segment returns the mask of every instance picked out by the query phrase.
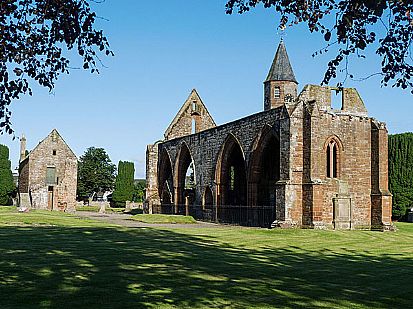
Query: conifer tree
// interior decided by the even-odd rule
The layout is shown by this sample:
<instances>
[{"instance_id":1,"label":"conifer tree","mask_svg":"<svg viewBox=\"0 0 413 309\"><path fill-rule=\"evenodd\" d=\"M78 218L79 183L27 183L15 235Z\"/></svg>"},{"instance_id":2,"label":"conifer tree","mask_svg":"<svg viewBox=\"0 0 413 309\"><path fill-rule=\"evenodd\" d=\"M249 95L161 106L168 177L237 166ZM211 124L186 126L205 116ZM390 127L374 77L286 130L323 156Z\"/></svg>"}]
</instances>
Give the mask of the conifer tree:
<instances>
[{"instance_id":1,"label":"conifer tree","mask_svg":"<svg viewBox=\"0 0 413 309\"><path fill-rule=\"evenodd\" d=\"M389 188L393 195L393 216L397 218L402 218L406 213L406 209L413 207L413 133L405 133L401 134L389 135Z\"/></svg>"},{"instance_id":2,"label":"conifer tree","mask_svg":"<svg viewBox=\"0 0 413 309\"><path fill-rule=\"evenodd\" d=\"M116 206L125 206L125 201L132 201L135 189L134 186L134 163L132 162L120 161L118 165L118 173L116 177L115 184L115 188L112 199Z\"/></svg>"},{"instance_id":3,"label":"conifer tree","mask_svg":"<svg viewBox=\"0 0 413 309\"><path fill-rule=\"evenodd\" d=\"M0 205L11 205L12 201L11 197L16 188L13 181L13 177L11 169L11 163L9 159L9 151L8 147L4 145L0 145Z\"/></svg>"}]
</instances>

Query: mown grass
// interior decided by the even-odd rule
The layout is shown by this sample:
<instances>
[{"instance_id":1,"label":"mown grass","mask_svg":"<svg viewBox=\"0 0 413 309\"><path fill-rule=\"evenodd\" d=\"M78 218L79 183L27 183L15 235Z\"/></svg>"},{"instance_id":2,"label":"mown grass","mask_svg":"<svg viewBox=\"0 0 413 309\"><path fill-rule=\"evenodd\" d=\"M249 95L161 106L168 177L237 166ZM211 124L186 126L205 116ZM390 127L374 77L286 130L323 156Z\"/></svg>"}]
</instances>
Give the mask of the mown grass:
<instances>
[{"instance_id":1,"label":"mown grass","mask_svg":"<svg viewBox=\"0 0 413 309\"><path fill-rule=\"evenodd\" d=\"M173 215L151 214L137 214L130 218L134 220L145 223L156 224L195 224L196 220L191 216Z\"/></svg>"},{"instance_id":2,"label":"mown grass","mask_svg":"<svg viewBox=\"0 0 413 309\"><path fill-rule=\"evenodd\" d=\"M102 223L57 213L31 212L24 215L0 209L0 308L317 308L410 308L413 301L413 224L398 223L399 232L389 233L361 231L341 232L333 231L248 229L229 227L207 229L190 227L184 229L107 227ZM39 225L45 222L54 223L50 225Z\"/></svg>"},{"instance_id":3,"label":"mown grass","mask_svg":"<svg viewBox=\"0 0 413 309\"><path fill-rule=\"evenodd\" d=\"M8 207L0 206L0 227L5 226L50 226L73 227L90 227L94 226L101 227L107 227L108 223L77 217L73 215L66 213L46 211L36 210L37 211L32 210L26 213L22 213L18 212L17 208L12 206Z\"/></svg>"},{"instance_id":4,"label":"mown grass","mask_svg":"<svg viewBox=\"0 0 413 309\"><path fill-rule=\"evenodd\" d=\"M81 206L76 206L76 211L81 211L94 212L98 212L100 210L100 206L93 206L83 205Z\"/></svg>"},{"instance_id":5,"label":"mown grass","mask_svg":"<svg viewBox=\"0 0 413 309\"><path fill-rule=\"evenodd\" d=\"M84 205L80 206L76 206L76 211L95 212L99 212L100 208L100 206L93 206ZM106 213L123 213L125 212L125 208L123 207L124 208L107 207L105 210Z\"/></svg>"}]
</instances>

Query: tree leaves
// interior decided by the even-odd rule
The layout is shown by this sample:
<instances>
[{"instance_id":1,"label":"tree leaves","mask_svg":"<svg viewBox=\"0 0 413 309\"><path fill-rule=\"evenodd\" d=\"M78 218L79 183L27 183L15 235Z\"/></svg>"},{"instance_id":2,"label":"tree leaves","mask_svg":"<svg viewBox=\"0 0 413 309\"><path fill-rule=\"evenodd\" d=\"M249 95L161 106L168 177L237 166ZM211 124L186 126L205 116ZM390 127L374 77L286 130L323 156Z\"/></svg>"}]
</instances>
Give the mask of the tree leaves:
<instances>
[{"instance_id":1,"label":"tree leaves","mask_svg":"<svg viewBox=\"0 0 413 309\"><path fill-rule=\"evenodd\" d=\"M8 147L4 145L0 145L0 206L10 205L12 201L11 198L14 193L15 195L16 187L14 183L11 168L11 163L9 160L9 151Z\"/></svg>"},{"instance_id":2,"label":"tree leaves","mask_svg":"<svg viewBox=\"0 0 413 309\"><path fill-rule=\"evenodd\" d=\"M115 189L113 193L112 198L113 202L115 202L117 206L124 206L126 201L132 201L134 194L135 189L134 182L134 173L135 171L133 162L119 161L118 167L118 171L115 182Z\"/></svg>"},{"instance_id":3,"label":"tree leaves","mask_svg":"<svg viewBox=\"0 0 413 309\"><path fill-rule=\"evenodd\" d=\"M8 0L0 2L0 121L0 132L13 133L10 120L11 115L9 107L13 100L17 100L23 95L27 94L32 95L31 84L36 83L52 91L60 74L68 73L70 61L64 55L64 51L75 49L84 62L83 67L93 73L98 73L97 64L99 60L96 53L101 52L108 56L113 55L108 42L102 31L94 28L96 15L91 9L87 0Z\"/></svg>"},{"instance_id":4,"label":"tree leaves","mask_svg":"<svg viewBox=\"0 0 413 309\"><path fill-rule=\"evenodd\" d=\"M324 40L328 42L332 40L340 46L337 56L328 63L328 67L321 84L328 84L332 78L337 77L337 68L344 65L345 79L351 75L348 71L348 61L351 54L361 58L365 57L361 52L378 40L379 46L375 52L382 58L382 86L387 86L391 81L393 87L400 87L404 89L409 89L413 94L413 57L412 53L413 33L413 21L411 12L413 11L413 1L373 0L315 0L311 1L303 0L227 0L226 13L231 14L235 11L241 14L248 11L261 3L266 8L273 8L280 16L280 28L287 26L293 26L299 23L306 23L310 32L320 32L324 34ZM377 23L385 29L383 37L377 39ZM324 48L314 54L321 54ZM332 17L327 19L328 14Z\"/></svg>"},{"instance_id":5,"label":"tree leaves","mask_svg":"<svg viewBox=\"0 0 413 309\"><path fill-rule=\"evenodd\" d=\"M103 192L112 190L114 185L116 166L111 161L105 150L101 148L90 147L85 151L84 155L80 157L78 168L78 186L77 191L79 196L88 196L96 192L102 191Z\"/></svg>"},{"instance_id":6,"label":"tree leaves","mask_svg":"<svg viewBox=\"0 0 413 309\"><path fill-rule=\"evenodd\" d=\"M389 153L389 188L393 195L393 215L396 217L401 217L405 215L407 208L413 207L413 133L405 133L401 134L389 135L389 145L388 149Z\"/></svg>"}]
</instances>

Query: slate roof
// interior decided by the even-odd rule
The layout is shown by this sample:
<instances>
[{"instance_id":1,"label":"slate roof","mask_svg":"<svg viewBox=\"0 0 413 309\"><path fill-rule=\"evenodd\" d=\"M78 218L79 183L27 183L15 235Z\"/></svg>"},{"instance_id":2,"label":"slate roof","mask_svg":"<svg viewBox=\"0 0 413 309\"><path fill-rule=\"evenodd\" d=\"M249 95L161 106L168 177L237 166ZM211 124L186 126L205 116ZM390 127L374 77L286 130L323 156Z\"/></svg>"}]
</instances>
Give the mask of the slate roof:
<instances>
[{"instance_id":1,"label":"slate roof","mask_svg":"<svg viewBox=\"0 0 413 309\"><path fill-rule=\"evenodd\" d=\"M287 52L283 41L281 41L279 45L276 53L270 70L265 82L272 81L290 81L294 82L298 84L291 66Z\"/></svg>"}]
</instances>

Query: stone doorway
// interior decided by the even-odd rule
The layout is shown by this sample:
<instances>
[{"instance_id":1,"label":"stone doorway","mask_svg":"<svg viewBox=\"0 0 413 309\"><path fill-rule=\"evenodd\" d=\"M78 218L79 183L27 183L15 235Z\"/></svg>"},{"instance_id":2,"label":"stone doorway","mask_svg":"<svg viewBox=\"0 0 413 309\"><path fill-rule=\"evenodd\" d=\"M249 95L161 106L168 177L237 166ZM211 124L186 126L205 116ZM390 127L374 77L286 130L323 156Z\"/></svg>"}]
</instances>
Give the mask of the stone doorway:
<instances>
[{"instance_id":1,"label":"stone doorway","mask_svg":"<svg viewBox=\"0 0 413 309\"><path fill-rule=\"evenodd\" d=\"M52 186L48 186L48 205L47 209L49 210L53 210L54 198L54 187Z\"/></svg>"}]
</instances>

